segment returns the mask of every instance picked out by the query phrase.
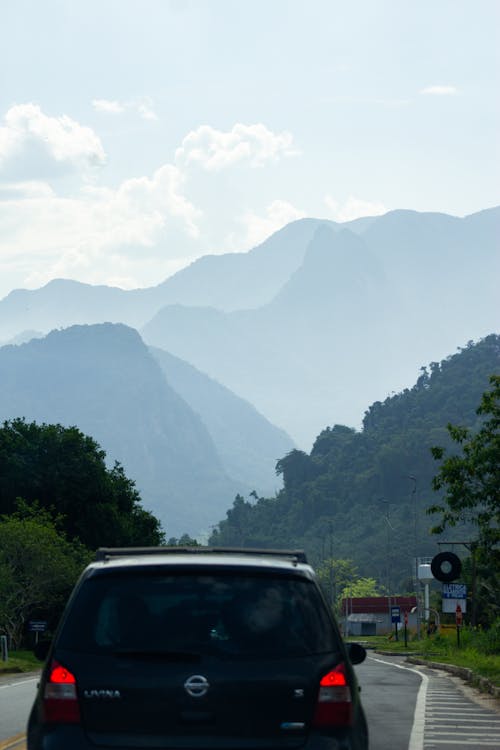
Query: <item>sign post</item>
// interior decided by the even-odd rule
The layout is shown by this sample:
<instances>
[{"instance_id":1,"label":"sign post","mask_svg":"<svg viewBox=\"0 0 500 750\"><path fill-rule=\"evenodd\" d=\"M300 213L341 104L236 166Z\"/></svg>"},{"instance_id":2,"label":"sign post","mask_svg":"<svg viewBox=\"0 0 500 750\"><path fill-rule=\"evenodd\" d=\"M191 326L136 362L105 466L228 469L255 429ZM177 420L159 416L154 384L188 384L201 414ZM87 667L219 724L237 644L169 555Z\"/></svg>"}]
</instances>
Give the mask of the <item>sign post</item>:
<instances>
[{"instance_id":1,"label":"sign post","mask_svg":"<svg viewBox=\"0 0 500 750\"><path fill-rule=\"evenodd\" d=\"M395 626L395 640L398 641L398 630L397 626L401 621L401 611L399 606L391 606L391 621Z\"/></svg>"},{"instance_id":2,"label":"sign post","mask_svg":"<svg viewBox=\"0 0 500 750\"><path fill-rule=\"evenodd\" d=\"M407 629L408 623L408 611L405 610L404 615L404 643L406 649L408 645Z\"/></svg>"},{"instance_id":3,"label":"sign post","mask_svg":"<svg viewBox=\"0 0 500 750\"><path fill-rule=\"evenodd\" d=\"M456 621L457 643L457 647L460 647L460 629L462 625L462 610L460 604L456 604Z\"/></svg>"},{"instance_id":4,"label":"sign post","mask_svg":"<svg viewBox=\"0 0 500 750\"><path fill-rule=\"evenodd\" d=\"M47 621L39 620L32 620L28 622L28 630L35 633L35 644L38 644L39 634L40 632L43 633L46 631L48 625Z\"/></svg>"}]
</instances>

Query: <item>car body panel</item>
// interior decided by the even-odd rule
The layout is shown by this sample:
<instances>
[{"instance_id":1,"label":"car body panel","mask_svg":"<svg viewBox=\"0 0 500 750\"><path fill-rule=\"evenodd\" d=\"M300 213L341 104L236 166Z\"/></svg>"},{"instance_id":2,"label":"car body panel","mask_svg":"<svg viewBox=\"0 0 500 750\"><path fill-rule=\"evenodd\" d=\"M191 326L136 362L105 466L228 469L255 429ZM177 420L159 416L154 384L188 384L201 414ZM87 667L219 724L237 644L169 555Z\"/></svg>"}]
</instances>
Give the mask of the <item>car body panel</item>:
<instances>
[{"instance_id":1,"label":"car body panel","mask_svg":"<svg viewBox=\"0 0 500 750\"><path fill-rule=\"evenodd\" d=\"M68 750L68 732L74 736L71 750L98 748L181 748L188 750L319 748L330 750L344 748L366 750L366 729L354 673L338 630L308 565L291 560L233 554L123 556L91 564L81 577L70 598L47 658L37 698L28 723L28 750ZM354 727L323 730L312 728L320 678L343 661L353 699ZM43 692L54 658L75 676L81 719L79 726L43 724Z\"/></svg>"}]
</instances>

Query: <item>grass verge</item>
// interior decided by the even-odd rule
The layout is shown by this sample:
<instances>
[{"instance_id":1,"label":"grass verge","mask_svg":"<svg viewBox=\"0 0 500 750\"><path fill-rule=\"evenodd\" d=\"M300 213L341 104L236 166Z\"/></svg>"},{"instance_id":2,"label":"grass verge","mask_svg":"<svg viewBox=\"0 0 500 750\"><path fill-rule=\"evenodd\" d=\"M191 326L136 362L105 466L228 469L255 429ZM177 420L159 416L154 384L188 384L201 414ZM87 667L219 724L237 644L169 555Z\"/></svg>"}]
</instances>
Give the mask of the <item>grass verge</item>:
<instances>
[{"instance_id":1,"label":"grass verge","mask_svg":"<svg viewBox=\"0 0 500 750\"><path fill-rule=\"evenodd\" d=\"M0 674L12 672L19 673L37 671L41 669L42 664L34 655L32 651L19 650L10 652L9 657L7 661L0 661Z\"/></svg>"},{"instance_id":2,"label":"grass verge","mask_svg":"<svg viewBox=\"0 0 500 750\"><path fill-rule=\"evenodd\" d=\"M364 637L363 642L366 646L392 653L418 655L421 659L455 665L471 669L475 675L487 678L495 687L500 687L500 647L499 640L500 628L496 627L489 631L464 627L461 631L460 638L460 648L457 644L456 631L445 632L420 639L412 638L406 647L402 638L396 641L383 636Z\"/></svg>"}]
</instances>

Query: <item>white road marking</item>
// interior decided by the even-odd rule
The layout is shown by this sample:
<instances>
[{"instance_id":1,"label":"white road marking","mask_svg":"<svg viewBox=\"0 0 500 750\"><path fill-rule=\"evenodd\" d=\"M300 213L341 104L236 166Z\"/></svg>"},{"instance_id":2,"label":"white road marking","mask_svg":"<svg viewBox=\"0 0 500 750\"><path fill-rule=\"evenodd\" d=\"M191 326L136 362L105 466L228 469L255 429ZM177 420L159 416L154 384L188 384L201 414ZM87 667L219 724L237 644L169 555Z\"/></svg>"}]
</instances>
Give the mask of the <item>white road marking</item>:
<instances>
[{"instance_id":1,"label":"white road marking","mask_svg":"<svg viewBox=\"0 0 500 750\"><path fill-rule=\"evenodd\" d=\"M493 747L498 749L498 740L489 741L469 740L460 740L460 745L468 745L480 747ZM456 748L457 738L444 740L434 739L428 745L429 748L433 747L435 745L448 745L452 747Z\"/></svg>"},{"instance_id":2,"label":"white road marking","mask_svg":"<svg viewBox=\"0 0 500 750\"><path fill-rule=\"evenodd\" d=\"M25 685L30 683L37 682L39 678L37 677L38 678L33 678L22 680L11 682L5 684L1 684L0 686L0 690L18 686L21 685Z\"/></svg>"},{"instance_id":3,"label":"white road marking","mask_svg":"<svg viewBox=\"0 0 500 750\"><path fill-rule=\"evenodd\" d=\"M500 720L492 720L488 718L471 718L467 717L467 725L485 723L489 725L493 725L498 724ZM439 725L449 724L450 723L455 726L457 725L456 720L452 718L448 719L444 718L439 718ZM432 725L432 715L430 724ZM429 711L426 712L429 713Z\"/></svg>"},{"instance_id":4,"label":"white road marking","mask_svg":"<svg viewBox=\"0 0 500 750\"><path fill-rule=\"evenodd\" d=\"M458 714L459 716L463 716L463 714L474 714L476 717L480 712L473 708L451 708L448 706L444 706L441 708L438 706L432 706L427 709L428 713L449 714ZM484 714L485 717L489 714Z\"/></svg>"}]
</instances>

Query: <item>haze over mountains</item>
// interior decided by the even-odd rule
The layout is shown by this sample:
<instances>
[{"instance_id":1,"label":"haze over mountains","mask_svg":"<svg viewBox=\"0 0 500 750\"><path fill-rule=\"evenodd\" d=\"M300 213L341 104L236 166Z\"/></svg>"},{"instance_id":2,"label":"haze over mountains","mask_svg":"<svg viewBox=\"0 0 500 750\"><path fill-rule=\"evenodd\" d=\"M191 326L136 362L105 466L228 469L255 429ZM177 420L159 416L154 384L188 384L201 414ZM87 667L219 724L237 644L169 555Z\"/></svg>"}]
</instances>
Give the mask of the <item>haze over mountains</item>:
<instances>
[{"instance_id":1,"label":"haze over mountains","mask_svg":"<svg viewBox=\"0 0 500 750\"><path fill-rule=\"evenodd\" d=\"M286 226L250 252L203 256L157 286L145 289L127 290L104 286L94 286L64 279L57 279L36 290L14 290L0 302L0 341L9 339L27 329L47 332L53 328L85 323L120 322L136 327L144 326L164 305L175 304L213 307L227 311L261 306L270 301L302 261L306 247L317 227L324 222L312 219L306 219Z\"/></svg>"},{"instance_id":2,"label":"haze over mountains","mask_svg":"<svg viewBox=\"0 0 500 750\"><path fill-rule=\"evenodd\" d=\"M470 339L476 340L499 329L498 283L500 278L500 208L493 208L464 218L396 210L383 216L361 219L342 225L310 218L291 223L249 253L206 256L153 288L129 291L56 280L36 291L17 290L0 302L0 341L22 334L24 328L43 332L76 323L123 322L138 328L145 342L186 361L251 403L271 422L287 431L298 444L307 448L326 424L359 425L369 404L412 383L421 366L446 356Z\"/></svg>"},{"instance_id":3,"label":"haze over mountains","mask_svg":"<svg viewBox=\"0 0 500 750\"><path fill-rule=\"evenodd\" d=\"M110 464L117 460L124 466L127 476L136 482L145 506L159 518L168 536L179 536L186 531L194 535L205 533L224 515L238 491L247 494L252 490L273 494L280 484L274 472L275 461L293 447L292 440L271 425L248 404L188 365L163 352L150 353L135 330L118 323L88 326L74 326L19 346L0 347L0 421L22 416L29 421L75 425L83 432L94 437L106 452ZM225 431L221 430L219 418L224 418ZM180 396L174 385L179 382Z\"/></svg>"},{"instance_id":4,"label":"haze over mountains","mask_svg":"<svg viewBox=\"0 0 500 750\"><path fill-rule=\"evenodd\" d=\"M318 226L307 247L303 261L269 303L257 309L232 312L172 305L163 308L141 331L145 340L186 359L256 405L272 422L284 428L300 445L307 447L325 424L341 423L358 427L367 405L411 384L421 365L443 358L470 339L477 339L499 329L498 282L500 278L500 209L494 209L462 220L443 215L397 211L347 229L325 224Z\"/></svg>"}]
</instances>

